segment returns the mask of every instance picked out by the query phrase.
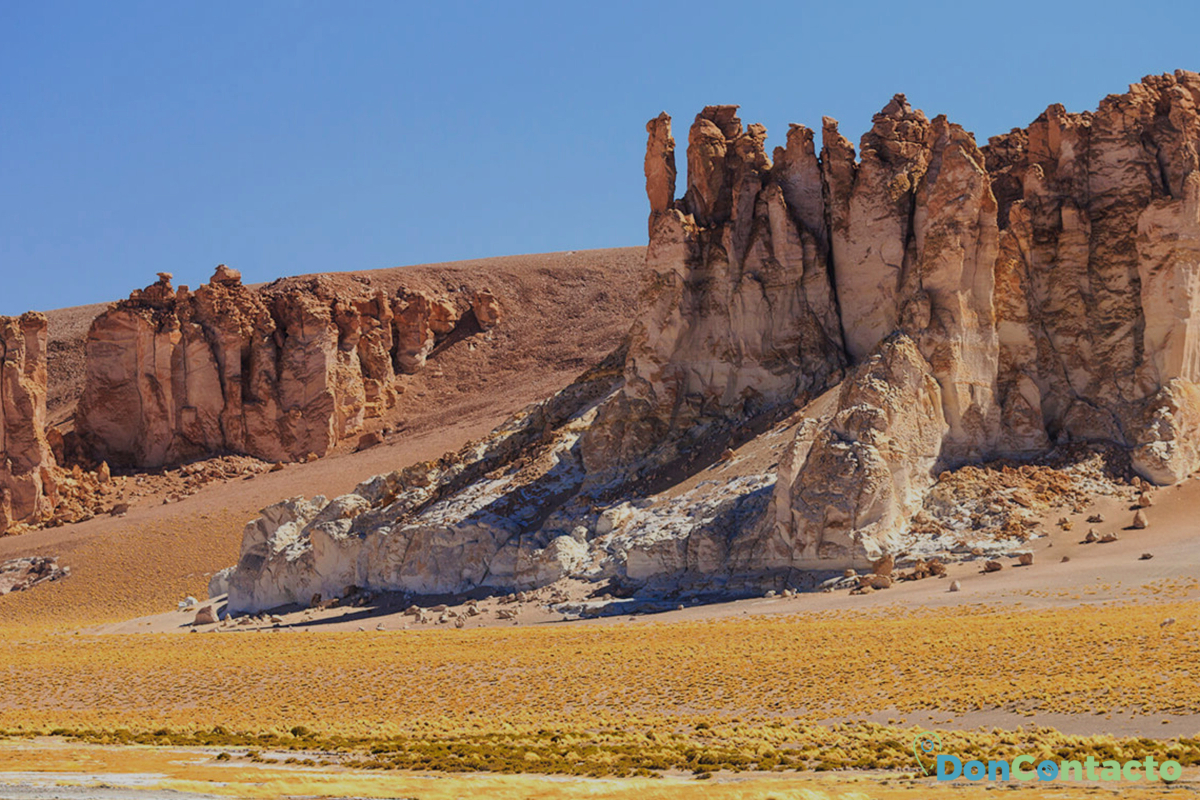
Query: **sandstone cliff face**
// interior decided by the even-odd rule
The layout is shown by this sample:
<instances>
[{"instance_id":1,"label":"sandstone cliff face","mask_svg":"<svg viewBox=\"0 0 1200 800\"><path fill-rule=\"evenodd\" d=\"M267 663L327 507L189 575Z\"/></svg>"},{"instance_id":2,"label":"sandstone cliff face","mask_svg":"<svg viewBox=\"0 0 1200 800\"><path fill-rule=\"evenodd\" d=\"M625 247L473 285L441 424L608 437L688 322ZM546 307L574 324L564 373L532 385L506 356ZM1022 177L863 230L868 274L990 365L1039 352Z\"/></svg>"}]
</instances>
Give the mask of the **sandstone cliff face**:
<instances>
[{"instance_id":1,"label":"sandstone cliff face","mask_svg":"<svg viewBox=\"0 0 1200 800\"><path fill-rule=\"evenodd\" d=\"M733 106L713 106L699 113L688 136L688 191L677 203L671 196L676 174L669 116L662 114L648 125L649 137L645 169L651 209L646 285L641 309L631 331L624 386L611 403L605 405L582 447L587 470L597 475L663 466L679 459L688 446L705 438L713 430L768 414L799 397L811 397L839 379L845 363L821 220L814 212L814 194L819 195L811 137L798 132L776 156L784 166L777 177L764 150L766 130L757 124L744 130Z\"/></svg>"},{"instance_id":2,"label":"sandstone cliff face","mask_svg":"<svg viewBox=\"0 0 1200 800\"><path fill-rule=\"evenodd\" d=\"M940 116L930 120L898 94L876 117L857 150L826 118L818 156L812 131L797 125L769 159L762 126L743 127L734 106L705 107L689 130L687 188L678 199L671 120L665 113L650 121L644 166L650 211L646 286L617 381L605 390L595 376L567 393L592 399L544 422L541 436L510 434L475 445L453 462L377 479L350 496L312 510L300 499L252 524L230 596L247 609L301 596L288 587L333 589L340 583L422 592L464 591L479 586L523 588L567 575L632 583L734 587L786 571L855 568L909 547L922 533L913 523L940 471L998 456L1043 457L1058 443L1107 442L1127 450L1137 471L1156 483L1176 482L1200 468L1200 298L1200 76L1183 71L1144 80L1091 113L1071 114L1054 105L1031 125L977 147L972 135ZM766 441L762 468L721 479L729 443ZM425 340L412 338L405 352L419 352Z\"/></svg>"},{"instance_id":3,"label":"sandstone cliff face","mask_svg":"<svg viewBox=\"0 0 1200 800\"><path fill-rule=\"evenodd\" d=\"M55 463L45 432L47 378L46 365L47 322L45 316L31 312L18 317L0 317L0 453L0 535L18 521L50 513L55 503L56 489L53 470Z\"/></svg>"},{"instance_id":4,"label":"sandstone cliff face","mask_svg":"<svg viewBox=\"0 0 1200 800\"><path fill-rule=\"evenodd\" d=\"M366 417L380 415L397 400L396 374L420 370L433 347L477 304L491 326L500 318L495 299L483 291L462 302L462 308L449 300L406 291L393 298L364 286L354 291L339 290L320 277L300 288L243 287L240 274L221 265L209 283L192 292L171 287L170 274L96 318L87 339L86 381L75 424L86 452L119 465L154 467L221 452L242 453L277 461L323 455L340 440L360 431Z\"/></svg>"},{"instance_id":5,"label":"sandstone cliff face","mask_svg":"<svg viewBox=\"0 0 1200 800\"><path fill-rule=\"evenodd\" d=\"M1071 114L1053 105L1028 128L992 139L984 150L1001 199L1002 257L996 271L1006 274L998 289L1005 411L1017 417L1040 411L1048 438L1097 439L1135 446L1145 401L1174 379L1196 381L1195 316L1197 149L1200 139L1196 102L1200 95L1200 76L1180 70L1173 75L1149 77L1125 94L1107 97L1095 113Z\"/></svg>"}]
</instances>

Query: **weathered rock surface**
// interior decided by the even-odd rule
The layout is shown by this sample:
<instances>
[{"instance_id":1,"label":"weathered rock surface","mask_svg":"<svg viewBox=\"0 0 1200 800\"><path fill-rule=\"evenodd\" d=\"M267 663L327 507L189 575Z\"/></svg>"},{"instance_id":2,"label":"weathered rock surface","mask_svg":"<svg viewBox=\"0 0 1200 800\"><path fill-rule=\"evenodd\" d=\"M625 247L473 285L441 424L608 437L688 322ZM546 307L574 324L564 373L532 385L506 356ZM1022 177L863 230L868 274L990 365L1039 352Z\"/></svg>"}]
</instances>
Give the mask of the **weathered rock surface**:
<instances>
[{"instance_id":1,"label":"weathered rock surface","mask_svg":"<svg viewBox=\"0 0 1200 800\"><path fill-rule=\"evenodd\" d=\"M70 568L59 565L56 557L33 556L4 561L0 566L0 596L13 592L28 590L41 583L60 580L70 575Z\"/></svg>"},{"instance_id":2,"label":"weathered rock surface","mask_svg":"<svg viewBox=\"0 0 1200 800\"><path fill-rule=\"evenodd\" d=\"M343 499L291 500L252 523L229 591L234 607L258 608L352 585L427 593L536 586L565 576L669 587L743 587L828 570L869 567L910 547L920 537L931 486L942 472L1000 457L1035 459L1082 445L1118 448L1143 476L1157 483L1172 483L1200 468L1200 300L1200 75L1183 72L1150 78L1081 115L1054 106L1030 125L977 147L973 135L940 116L931 120L897 94L876 117L857 150L827 118L818 155L812 131L796 125L769 159L762 125L742 126L735 106L705 107L688 131L686 192L676 199L675 142L665 113L649 122L644 168L650 211L645 290L624 354L455 457L374 479ZM975 516L1008 520L1002 538L1021 548L1029 533L990 498ZM409 333L398 348L415 365L429 339ZM761 443L771 454L750 470L739 448ZM1014 503L1027 493L1008 486Z\"/></svg>"},{"instance_id":3,"label":"weathered rock surface","mask_svg":"<svg viewBox=\"0 0 1200 800\"><path fill-rule=\"evenodd\" d=\"M942 394L930 366L911 339L897 334L870 355L840 387L835 405L824 415L814 407L781 461L772 504L774 523L769 536L752 548L753 560L745 567L763 569L785 564L798 568L837 568L864 566L898 549L893 537L918 510L932 481L943 442L950 430L943 411Z\"/></svg>"},{"instance_id":4,"label":"weathered rock surface","mask_svg":"<svg viewBox=\"0 0 1200 800\"><path fill-rule=\"evenodd\" d=\"M698 114L688 136L688 191L678 202L666 195L674 183L674 144L666 114L650 122L645 172L651 204L646 290L631 333L624 384L617 397L602 408L595 427L584 438L583 457L589 473L603 476L656 469L680 460L695 442L728 438L730 427L774 412L782 405L817 394L840 379L845 361L823 234L824 223L813 204L816 159L810 138L801 131L790 137L788 147L777 154L785 167L776 173L764 150L766 131L758 124L744 130L733 106L712 106Z\"/></svg>"},{"instance_id":5,"label":"weathered rock surface","mask_svg":"<svg viewBox=\"0 0 1200 800\"><path fill-rule=\"evenodd\" d=\"M397 374L419 371L437 342L449 335L469 311L484 328L498 323L500 311L495 298L485 291L455 300L402 290L395 298L365 286L346 291L319 277L302 286L250 288L242 285L240 274L221 264L209 283L193 291L172 288L170 274L162 273L158 282L112 307L94 321L87 342L86 383L77 412L77 429L86 453L119 465L155 467L222 452L244 453L270 461L293 460L326 453L335 443L360 431L365 418L380 415L397 400Z\"/></svg>"},{"instance_id":6,"label":"weathered rock surface","mask_svg":"<svg viewBox=\"0 0 1200 800\"><path fill-rule=\"evenodd\" d=\"M57 486L54 469L55 461L45 430L47 381L46 362L47 323L44 315L31 312L18 317L0 317L0 454L0 534L18 521L50 514L57 502Z\"/></svg>"},{"instance_id":7,"label":"weathered rock surface","mask_svg":"<svg viewBox=\"0 0 1200 800\"><path fill-rule=\"evenodd\" d=\"M1055 104L1026 129L991 139L984 151L1000 206L1001 254L997 267L997 303L1001 344L1000 397L1010 427L1025 427L1027 440L1011 439L1010 450L1036 453L1044 444L1036 418L1040 416L1048 439L1104 440L1138 446L1148 399L1173 380L1197 381L1197 261L1198 165L1200 75L1178 70L1174 75L1150 76L1124 94L1107 97L1096 111L1073 115ZM1169 477L1160 469L1155 480Z\"/></svg>"}]
</instances>

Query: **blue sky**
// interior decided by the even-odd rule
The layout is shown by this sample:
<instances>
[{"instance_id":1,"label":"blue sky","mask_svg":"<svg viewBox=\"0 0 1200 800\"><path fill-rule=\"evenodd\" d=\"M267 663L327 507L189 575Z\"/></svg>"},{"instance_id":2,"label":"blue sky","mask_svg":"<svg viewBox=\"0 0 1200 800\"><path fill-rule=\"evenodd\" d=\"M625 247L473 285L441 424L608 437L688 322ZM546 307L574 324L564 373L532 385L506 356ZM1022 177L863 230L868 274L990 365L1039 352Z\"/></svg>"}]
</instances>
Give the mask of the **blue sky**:
<instances>
[{"instance_id":1,"label":"blue sky","mask_svg":"<svg viewBox=\"0 0 1200 800\"><path fill-rule=\"evenodd\" d=\"M646 207L642 170L646 120L664 109L673 115L678 140L703 104L739 103L743 120L767 124L771 146L781 144L789 121L818 127L822 115L834 116L854 142L894 92L931 114L944 113L984 139L1033 120L1052 101L1083 111L1149 73L1200 67L1195 40L1200 4L1056 3L647 3L223 2L0 2L0 314L117 299L166 270L195 287L222 261L240 269L249 281L312 271L371 268L499 255L644 244Z\"/></svg>"}]
</instances>

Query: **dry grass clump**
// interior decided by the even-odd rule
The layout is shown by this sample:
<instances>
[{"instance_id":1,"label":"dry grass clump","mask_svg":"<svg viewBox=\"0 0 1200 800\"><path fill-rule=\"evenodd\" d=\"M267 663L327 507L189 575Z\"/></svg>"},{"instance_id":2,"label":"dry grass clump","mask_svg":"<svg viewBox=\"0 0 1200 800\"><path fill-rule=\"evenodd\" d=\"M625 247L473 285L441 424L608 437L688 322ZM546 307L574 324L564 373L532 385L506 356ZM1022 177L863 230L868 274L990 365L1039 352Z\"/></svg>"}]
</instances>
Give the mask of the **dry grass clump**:
<instances>
[{"instance_id":1,"label":"dry grass clump","mask_svg":"<svg viewBox=\"0 0 1200 800\"><path fill-rule=\"evenodd\" d=\"M1195 602L1025 611L979 607L944 611L832 613L679 623L401 632L220 634L106 637L33 635L12 638L0 652L0 676L18 690L0 695L0 727L14 734L55 731L98 742L176 744L353 752L358 766L626 775L648 770L907 768L912 731L863 724L823 728L816 722L886 711L960 714L993 708L1034 716L1040 713L1104 714L1133 709L1144 714L1200 714L1193 676L1200 673L1200 615ZM1196 762L1196 742L1072 738L1039 729L1020 745L1096 754L1107 748L1176 748L1183 763ZM965 752L996 746L996 738L962 734L954 746Z\"/></svg>"},{"instance_id":2,"label":"dry grass clump","mask_svg":"<svg viewBox=\"0 0 1200 800\"><path fill-rule=\"evenodd\" d=\"M322 736L305 730L302 734L232 734L219 727L207 732L184 733L162 729L137 735L125 729L114 731L55 729L49 734L102 745L227 748L215 756L215 760L233 760L228 750L237 751L237 759L257 764L335 766L364 769L454 772L534 773L598 777L653 777L669 771L685 771L701 777L720 771L916 770L911 743L920 730L862 722L822 726L781 720L760 728L735 723L668 733L614 729L587 731L515 728L509 731L471 734L367 736ZM1186 766L1200 764L1200 739L1157 740L1137 737L1069 736L1036 726L1027 731L948 732L942 735L944 750L965 759L1010 759L1025 753L1056 759L1133 759L1152 755L1159 761L1172 759ZM306 758L288 752L319 755Z\"/></svg>"}]
</instances>

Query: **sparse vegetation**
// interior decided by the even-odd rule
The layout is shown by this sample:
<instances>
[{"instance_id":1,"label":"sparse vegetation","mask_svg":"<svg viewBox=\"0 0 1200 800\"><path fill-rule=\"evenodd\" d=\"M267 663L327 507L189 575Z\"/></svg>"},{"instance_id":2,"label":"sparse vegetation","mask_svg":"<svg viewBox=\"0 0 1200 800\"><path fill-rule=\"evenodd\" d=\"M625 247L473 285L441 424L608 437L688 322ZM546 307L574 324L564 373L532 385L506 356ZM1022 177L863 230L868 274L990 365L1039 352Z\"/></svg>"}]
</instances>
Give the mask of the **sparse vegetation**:
<instances>
[{"instance_id":1,"label":"sparse vegetation","mask_svg":"<svg viewBox=\"0 0 1200 800\"><path fill-rule=\"evenodd\" d=\"M595 628L484 629L447 636L444 632L88 637L17 636L0 653L0 672L6 684L23 688L0 704L0 726L9 735L51 734L100 743L217 747L263 763L316 752L358 768L605 775L762 770L910 769L912 728L859 722L820 726L821 719L853 718L894 708L900 714L929 710L949 717L997 708L1035 718L1038 713L1107 714L1134 708L1147 715L1200 713L1193 677L1200 669L1200 617L1193 602L1031 611L989 608L764 617L667 624L633 623ZM1171 741L1105 736L1075 737L1036 727L1018 733L942 731L948 749L998 758L1021 752L1059 752L1063 757L1150 752L1188 764L1200 764L1200 741L1185 736Z\"/></svg>"}]
</instances>

